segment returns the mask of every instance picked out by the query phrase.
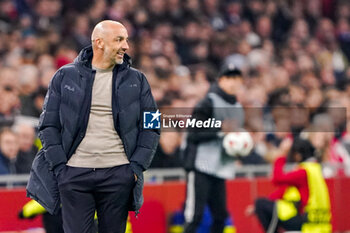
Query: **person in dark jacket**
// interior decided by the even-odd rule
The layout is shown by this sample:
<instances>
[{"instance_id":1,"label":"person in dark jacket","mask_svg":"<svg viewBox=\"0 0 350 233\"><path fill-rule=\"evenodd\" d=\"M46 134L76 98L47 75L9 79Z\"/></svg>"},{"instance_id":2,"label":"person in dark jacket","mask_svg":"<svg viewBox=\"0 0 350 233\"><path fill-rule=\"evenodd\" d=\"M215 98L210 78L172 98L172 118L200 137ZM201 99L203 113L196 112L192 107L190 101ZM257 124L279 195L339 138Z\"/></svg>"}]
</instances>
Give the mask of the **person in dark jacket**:
<instances>
[{"instance_id":1,"label":"person in dark jacket","mask_svg":"<svg viewBox=\"0 0 350 233\"><path fill-rule=\"evenodd\" d=\"M6 127L1 129L0 134L0 175L2 175L15 174L16 172L15 162L18 154L19 148L17 142L17 134L9 128Z\"/></svg>"},{"instance_id":2,"label":"person in dark jacket","mask_svg":"<svg viewBox=\"0 0 350 233\"><path fill-rule=\"evenodd\" d=\"M38 202L50 213L57 213L62 202L62 210L63 226L65 233L87 233L92 227L95 209L99 219L98 232L103 233L112 233L125 232L128 210L133 210L137 214L143 202L142 192L143 186L143 171L149 167L157 147L160 131L153 129L143 129L142 119L143 111L156 111L157 107L151 93L150 87L145 76L140 72L130 67L130 59L126 52L128 48L128 34L126 28L118 22L108 20L97 23L92 34L92 45L83 49L74 63L63 66L56 72L49 86L39 124L39 136L43 144L43 149L39 151L33 163L31 174L27 187L27 194Z\"/></svg>"},{"instance_id":3,"label":"person in dark jacket","mask_svg":"<svg viewBox=\"0 0 350 233\"><path fill-rule=\"evenodd\" d=\"M14 129L18 136L19 151L17 157L15 164L17 174L26 174L30 173L32 163L38 150L38 149L34 144L35 138L36 136L34 127L28 124L24 123L20 123L15 125Z\"/></svg>"},{"instance_id":4,"label":"person in dark jacket","mask_svg":"<svg viewBox=\"0 0 350 233\"><path fill-rule=\"evenodd\" d=\"M222 124L221 128L209 128L204 131L200 129L192 130L188 133L187 144L184 154L184 166L188 171L186 200L184 214L186 223L184 233L195 233L202 219L205 207L207 203L213 217L213 221L210 232L215 233L223 232L225 221L228 215L226 204L226 196L225 179L234 178L234 160L224 156L222 148L222 140L226 132L232 131L243 126L244 120L244 112L242 106L237 102L236 93L242 85L242 78L241 71L232 64L225 64L221 71L217 83L212 85L206 97L197 104L191 117L204 121L211 118L221 120Z\"/></svg>"}]
</instances>

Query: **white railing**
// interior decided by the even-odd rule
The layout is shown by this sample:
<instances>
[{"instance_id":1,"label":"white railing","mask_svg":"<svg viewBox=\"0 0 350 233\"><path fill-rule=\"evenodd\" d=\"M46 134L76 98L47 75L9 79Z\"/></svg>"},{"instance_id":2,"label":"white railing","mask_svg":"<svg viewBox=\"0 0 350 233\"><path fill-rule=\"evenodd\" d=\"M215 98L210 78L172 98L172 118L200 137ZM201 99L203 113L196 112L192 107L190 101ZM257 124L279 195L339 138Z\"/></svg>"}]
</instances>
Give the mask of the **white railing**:
<instances>
[{"instance_id":1,"label":"white railing","mask_svg":"<svg viewBox=\"0 0 350 233\"><path fill-rule=\"evenodd\" d=\"M155 168L147 170L144 174L145 183L161 183L165 181L184 181L186 177L186 171L182 168ZM248 165L250 166L236 167L236 176L241 177L254 177L258 175L261 176L266 176L270 173L271 167L270 165ZM29 174L24 175L0 175L0 187L5 186L9 188L21 186L25 186L29 178Z\"/></svg>"},{"instance_id":2,"label":"white railing","mask_svg":"<svg viewBox=\"0 0 350 233\"><path fill-rule=\"evenodd\" d=\"M147 183L161 183L167 181L184 181L186 177L186 171L181 168L156 168L147 170L144 174L146 184ZM266 177L270 175L272 169L271 165L247 165L243 166L235 167L236 173L236 177L254 178L258 176L261 177ZM10 188L22 186L25 186L29 178L29 174L25 174L23 175L0 175L0 187L5 187ZM337 169L342 168L341 166L336 166L329 164L323 164L324 171L326 171L329 175L329 170L334 174L336 174ZM292 169L296 165L287 165L286 170ZM330 177L327 174L326 177Z\"/></svg>"}]
</instances>

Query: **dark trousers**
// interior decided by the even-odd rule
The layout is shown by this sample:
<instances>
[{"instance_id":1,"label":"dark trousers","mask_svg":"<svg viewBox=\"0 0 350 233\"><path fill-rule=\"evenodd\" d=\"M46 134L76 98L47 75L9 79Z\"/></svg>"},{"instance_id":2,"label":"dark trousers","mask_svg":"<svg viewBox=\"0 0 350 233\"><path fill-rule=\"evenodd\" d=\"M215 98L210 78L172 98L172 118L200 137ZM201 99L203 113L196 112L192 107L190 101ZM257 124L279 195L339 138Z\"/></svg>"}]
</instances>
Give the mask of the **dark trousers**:
<instances>
[{"instance_id":1,"label":"dark trousers","mask_svg":"<svg viewBox=\"0 0 350 233\"><path fill-rule=\"evenodd\" d=\"M299 215L290 219L286 221L284 221L278 220L277 214L275 210L275 202L264 198L260 198L256 200L255 205L255 213L257 216L261 224L265 230L265 232L273 233L277 233L278 231L278 227L281 227L286 230L291 231L300 231L302 226L303 220L302 216Z\"/></svg>"},{"instance_id":2,"label":"dark trousers","mask_svg":"<svg viewBox=\"0 0 350 233\"><path fill-rule=\"evenodd\" d=\"M195 171L190 171L187 176L187 188L185 208L184 214L186 223L185 226L185 233L195 233L202 219L204 210L206 205L208 204L213 220L210 233L222 233L225 225L225 221L228 216L226 206L226 191L225 180L221 179L202 173Z\"/></svg>"},{"instance_id":3,"label":"dark trousers","mask_svg":"<svg viewBox=\"0 0 350 233\"><path fill-rule=\"evenodd\" d=\"M56 215L52 215L48 213L47 212L43 214L42 219L43 224L45 231L45 233L64 233L63 226L62 217L62 213L60 210L59 213ZM98 233L97 228L97 221L94 221L94 224L92 228L92 232L94 233Z\"/></svg>"},{"instance_id":4,"label":"dark trousers","mask_svg":"<svg viewBox=\"0 0 350 233\"><path fill-rule=\"evenodd\" d=\"M44 213L42 219L44 227L46 233L64 233L62 225L62 216L61 211L56 215L52 215L48 213Z\"/></svg>"},{"instance_id":5,"label":"dark trousers","mask_svg":"<svg viewBox=\"0 0 350 233\"><path fill-rule=\"evenodd\" d=\"M134 174L129 165L115 166L117 167L94 169L86 168L66 167L59 176L59 188L62 207L63 228L65 233L93 233L94 215L96 209L98 220L98 233L123 233L125 232L129 203L131 197L132 189L135 184Z\"/></svg>"}]
</instances>

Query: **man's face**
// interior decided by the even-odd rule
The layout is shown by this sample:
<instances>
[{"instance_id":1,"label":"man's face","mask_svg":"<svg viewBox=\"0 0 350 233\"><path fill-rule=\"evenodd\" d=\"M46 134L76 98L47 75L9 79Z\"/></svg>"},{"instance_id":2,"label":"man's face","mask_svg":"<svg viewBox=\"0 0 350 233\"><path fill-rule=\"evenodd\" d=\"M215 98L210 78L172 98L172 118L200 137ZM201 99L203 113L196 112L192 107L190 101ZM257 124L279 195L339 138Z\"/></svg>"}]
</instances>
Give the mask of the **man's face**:
<instances>
[{"instance_id":1,"label":"man's face","mask_svg":"<svg viewBox=\"0 0 350 233\"><path fill-rule=\"evenodd\" d=\"M124 55L127 49L129 49L128 42L128 35L127 31L124 27L117 25L118 26L113 26L107 36L103 39L104 41L104 57L108 60L110 60L111 64L115 65L116 64L122 64Z\"/></svg>"},{"instance_id":2,"label":"man's face","mask_svg":"<svg viewBox=\"0 0 350 233\"><path fill-rule=\"evenodd\" d=\"M0 76L0 113L5 114L3 115L8 115L12 114L13 109L14 109L18 106L19 102L19 97L18 99L19 91L18 74L13 70L4 68L6 69L1 69Z\"/></svg>"},{"instance_id":3,"label":"man's face","mask_svg":"<svg viewBox=\"0 0 350 233\"><path fill-rule=\"evenodd\" d=\"M18 133L19 144L20 150L25 152L30 150L32 147L34 142L35 136L35 132L33 127L26 125L21 125L19 130Z\"/></svg>"},{"instance_id":4,"label":"man's face","mask_svg":"<svg viewBox=\"0 0 350 233\"><path fill-rule=\"evenodd\" d=\"M219 79L219 86L228 94L232 95L236 95L239 90L242 86L243 85L243 81L242 77L238 76L234 77L227 77L225 76Z\"/></svg>"},{"instance_id":5,"label":"man's face","mask_svg":"<svg viewBox=\"0 0 350 233\"><path fill-rule=\"evenodd\" d=\"M17 142L17 138L15 134L10 132L5 132L1 135L0 140L0 147L2 152L4 156L10 159L12 159L16 158L18 151L19 147Z\"/></svg>"},{"instance_id":6,"label":"man's face","mask_svg":"<svg viewBox=\"0 0 350 233\"><path fill-rule=\"evenodd\" d=\"M302 162L302 155L300 153L296 152L292 154L291 157L291 161L289 162L298 163Z\"/></svg>"}]
</instances>

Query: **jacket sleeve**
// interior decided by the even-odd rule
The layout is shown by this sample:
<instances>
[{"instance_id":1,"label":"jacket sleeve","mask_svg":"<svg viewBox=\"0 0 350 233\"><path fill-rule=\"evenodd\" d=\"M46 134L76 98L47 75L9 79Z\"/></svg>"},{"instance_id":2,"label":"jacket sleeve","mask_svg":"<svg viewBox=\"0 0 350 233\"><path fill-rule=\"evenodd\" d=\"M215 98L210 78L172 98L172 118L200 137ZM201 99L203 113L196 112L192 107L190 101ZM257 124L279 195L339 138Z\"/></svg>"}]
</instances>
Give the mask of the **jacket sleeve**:
<instances>
[{"instance_id":1,"label":"jacket sleeve","mask_svg":"<svg viewBox=\"0 0 350 233\"><path fill-rule=\"evenodd\" d=\"M49 168L52 170L59 165L67 162L67 158L62 146L61 129L62 127L60 121L60 112L59 112L61 100L60 84L62 79L62 70L58 70L55 74L50 83L49 88L44 101L43 111L40 116L39 125L39 137L42 143L45 154L46 159L49 164Z\"/></svg>"},{"instance_id":2,"label":"jacket sleeve","mask_svg":"<svg viewBox=\"0 0 350 233\"><path fill-rule=\"evenodd\" d=\"M283 170L284 166L286 162L286 157L281 157L275 160L273 171L273 177L272 182L276 185L283 186L283 185L300 187L301 186L307 185L307 175L305 170L304 169L300 169L293 171L285 173Z\"/></svg>"},{"instance_id":3,"label":"jacket sleeve","mask_svg":"<svg viewBox=\"0 0 350 233\"><path fill-rule=\"evenodd\" d=\"M132 156L131 155L130 164L136 173L140 174L140 172L145 171L150 165L157 148L159 140L160 134L160 130L156 129L143 129L142 122L140 120L139 129L139 133L137 138L137 142L136 149ZM141 111L147 110L148 111L157 111L157 106L153 97L151 91L150 87L145 76L142 73L142 81L140 103L140 107Z\"/></svg>"},{"instance_id":4,"label":"jacket sleeve","mask_svg":"<svg viewBox=\"0 0 350 233\"><path fill-rule=\"evenodd\" d=\"M285 186L281 186L281 187L277 189L268 196L269 199L272 200L282 199L285 192L288 186L286 184Z\"/></svg>"},{"instance_id":5,"label":"jacket sleeve","mask_svg":"<svg viewBox=\"0 0 350 233\"><path fill-rule=\"evenodd\" d=\"M218 132L220 132L220 129L211 128L205 129L198 129L194 128L189 131L188 138L189 143L197 144L204 141L209 141L218 138ZM210 98L206 97L196 106L193 112L192 117L198 120L200 120L204 121L208 119L213 117L213 106L212 102Z\"/></svg>"}]
</instances>

